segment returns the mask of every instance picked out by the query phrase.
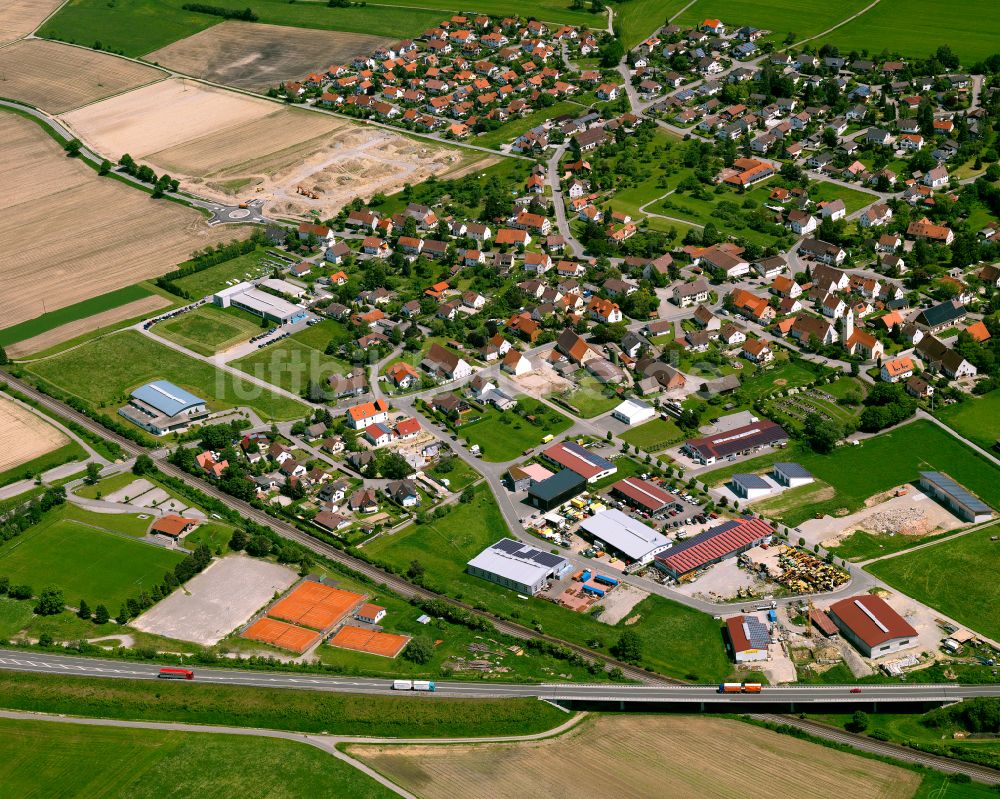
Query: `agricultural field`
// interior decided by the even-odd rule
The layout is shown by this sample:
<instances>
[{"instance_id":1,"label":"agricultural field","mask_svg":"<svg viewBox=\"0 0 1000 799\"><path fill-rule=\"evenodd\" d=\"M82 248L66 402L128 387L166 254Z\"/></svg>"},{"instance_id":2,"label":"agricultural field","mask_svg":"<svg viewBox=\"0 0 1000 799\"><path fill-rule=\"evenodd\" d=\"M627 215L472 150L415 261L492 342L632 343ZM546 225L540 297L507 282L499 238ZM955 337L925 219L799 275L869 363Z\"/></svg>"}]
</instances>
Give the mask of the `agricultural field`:
<instances>
[{"instance_id":1,"label":"agricultural field","mask_svg":"<svg viewBox=\"0 0 1000 799\"><path fill-rule=\"evenodd\" d=\"M941 14L941 5L933 0L883 0L864 14L816 42L816 46L825 43L839 46L843 51L867 48L871 53L898 52L905 56L928 57L939 45L947 44L962 61L963 66L968 67L977 61L997 52L997 43L1000 38L1000 19L996 13L996 7L992 0L965 0L954 13ZM844 10L842 14L845 18L852 12Z\"/></svg>"},{"instance_id":2,"label":"agricultural field","mask_svg":"<svg viewBox=\"0 0 1000 799\"><path fill-rule=\"evenodd\" d=\"M590 718L561 736L535 742L504 744L391 746L351 745L347 751L404 788L426 799L449 799L455 795L475 799L514 799L530 794L540 785L546 785L546 795L556 799L579 797L581 785L594 795L699 797L706 796L736 796L759 799L776 795L776 778L781 780L781 795L836 799L845 796L877 796L883 799L910 799L922 777L913 771L797 739L734 720L702 717L615 715ZM733 768L730 758L706 757L704 753L719 750L738 752L770 779L748 781L744 772ZM572 775L572 779L552 780L554 774Z\"/></svg>"},{"instance_id":3,"label":"agricultural field","mask_svg":"<svg viewBox=\"0 0 1000 799\"><path fill-rule=\"evenodd\" d=\"M144 56L145 60L161 65L180 73L239 88L262 91L290 80L300 80L306 75L339 63L347 62L357 54L373 52L378 47L394 43L394 39L380 36L269 25L228 20Z\"/></svg>"},{"instance_id":4,"label":"agricultural field","mask_svg":"<svg viewBox=\"0 0 1000 799\"><path fill-rule=\"evenodd\" d=\"M41 24L49 14L57 9L60 4L60 0L7 0L0 9L0 44L16 40L33 32L37 26Z\"/></svg>"},{"instance_id":5,"label":"agricultural field","mask_svg":"<svg viewBox=\"0 0 1000 799\"><path fill-rule=\"evenodd\" d=\"M683 439L685 435L673 421L655 418L647 422L629 429L619 437L623 440L647 452L658 452Z\"/></svg>"},{"instance_id":6,"label":"agricultural field","mask_svg":"<svg viewBox=\"0 0 1000 799\"><path fill-rule=\"evenodd\" d=\"M390 194L433 175L456 177L482 161L482 157L442 145L435 145L323 114L173 78L90 106L65 117L81 138L115 159L125 152L179 179L183 186L199 194L228 203L257 199L266 200L269 213L280 216L304 215L314 211L324 218L336 215L342 205L357 196L368 197L377 192ZM299 193L298 188L317 195L316 199Z\"/></svg>"},{"instance_id":7,"label":"agricultural field","mask_svg":"<svg viewBox=\"0 0 1000 799\"><path fill-rule=\"evenodd\" d=\"M510 411L502 412L489 406L479 421L461 425L456 432L471 445L479 445L484 460L490 462L502 462L518 458L525 450L539 445L546 435L556 436L573 425L568 418L535 400L522 396L517 398L520 408L530 415L535 415L539 423L535 424Z\"/></svg>"},{"instance_id":8,"label":"agricultural field","mask_svg":"<svg viewBox=\"0 0 1000 799\"><path fill-rule=\"evenodd\" d=\"M1000 391L994 391L980 397L973 398L961 403L939 408L936 413L938 418L961 435L986 450L992 452L1000 435Z\"/></svg>"},{"instance_id":9,"label":"agricultural field","mask_svg":"<svg viewBox=\"0 0 1000 799\"><path fill-rule=\"evenodd\" d=\"M109 55L49 41L32 39L17 42L0 50L0 73L3 77L2 92L4 97L21 101L54 114L62 113L139 86L164 79L167 75L162 70L117 58ZM59 64L61 68L55 71L52 64Z\"/></svg>"},{"instance_id":10,"label":"agricultural field","mask_svg":"<svg viewBox=\"0 0 1000 799\"><path fill-rule=\"evenodd\" d=\"M911 597L936 609L976 631L995 640L1000 639L1000 619L995 611L1000 598L1000 584L986 576L989 569L984 570L984 564L995 564L1000 556L1000 542L989 540L998 534L998 528L994 526L912 552L883 560L869 565L866 569L890 585Z\"/></svg>"},{"instance_id":11,"label":"agricultural field","mask_svg":"<svg viewBox=\"0 0 1000 799\"><path fill-rule=\"evenodd\" d=\"M17 403L5 397L0 396L0 482L7 472L25 465L59 449L70 443L69 438L41 417ZM79 445L73 445L79 450Z\"/></svg>"},{"instance_id":12,"label":"agricultural field","mask_svg":"<svg viewBox=\"0 0 1000 799\"><path fill-rule=\"evenodd\" d=\"M133 540L116 531L116 526L121 522L112 514L102 515L103 529L69 518L63 509L52 512L48 518L0 547L0 572L9 577L12 583L31 585L37 595L46 587L53 585L63 590L68 603L74 603L83 596L93 608L101 602L114 614L123 601L162 581L163 574L183 558L181 553Z\"/></svg>"},{"instance_id":13,"label":"agricultural field","mask_svg":"<svg viewBox=\"0 0 1000 799\"><path fill-rule=\"evenodd\" d=\"M763 456L712 470L704 475L707 483L717 485L726 481L736 472L763 472L776 461L798 461L817 478L832 487L833 493L817 494L819 487L804 487L797 503L788 507L776 518L787 526L794 526L817 514L846 515L861 508L868 497L917 480L919 470L935 470L945 472L993 507L1000 507L1000 471L930 421L916 421L865 440L859 446L840 446L830 455L820 455L800 446L774 450Z\"/></svg>"},{"instance_id":14,"label":"agricultural field","mask_svg":"<svg viewBox=\"0 0 1000 799\"><path fill-rule=\"evenodd\" d=\"M708 17L721 19L730 30L746 25L753 26L770 32L766 39L779 42L791 31L797 41L813 36L832 27L868 5L867 0L849 0L835 4L811 0L804 3L799 0L770 0L765 5L751 0L698 0L684 10L675 22L680 26L697 24ZM877 38L872 42L871 49L880 51L882 46ZM867 14L858 20L866 19Z\"/></svg>"},{"instance_id":15,"label":"agricultural field","mask_svg":"<svg viewBox=\"0 0 1000 799\"><path fill-rule=\"evenodd\" d=\"M374 561L390 565L404 573L415 559L426 569L427 587L453 595L461 595L464 602L472 605L481 604L494 612L531 626L537 623L545 633L584 645L601 642L597 649L612 645L626 627L624 621L609 625L537 598L522 600L513 592L466 573L466 563L483 549L510 533L488 488L479 484L473 502L457 504L445 517L410 526L397 533L379 537L365 546ZM724 678L731 670L724 652L718 623L710 616L654 595L642 600L634 609L627 627L638 635L642 643L644 665L661 673L694 681L711 681ZM640 472L643 467L627 459L619 459L620 473L607 479L612 482L623 477L631 464ZM603 487L597 482L594 491Z\"/></svg>"},{"instance_id":16,"label":"agricultural field","mask_svg":"<svg viewBox=\"0 0 1000 799\"><path fill-rule=\"evenodd\" d=\"M250 314L234 308L222 309L209 304L154 325L153 332L201 355L209 356L238 344L261 332L260 320Z\"/></svg>"},{"instance_id":17,"label":"agricultural field","mask_svg":"<svg viewBox=\"0 0 1000 799\"><path fill-rule=\"evenodd\" d=\"M475 12L500 17L518 15L527 18L534 17L546 22L564 23L599 30L605 29L607 24L606 13L595 14L587 10L575 10L571 8L570 0L540 0L536 2L525 0L479 0L464 11L468 13ZM440 12L449 5L438 0L399 0L394 6L418 9L428 8Z\"/></svg>"},{"instance_id":18,"label":"agricultural field","mask_svg":"<svg viewBox=\"0 0 1000 799\"><path fill-rule=\"evenodd\" d=\"M112 414L126 401L130 391L138 386L155 379L166 379L207 399L210 408L216 410L236 406L250 406L263 418L280 421L301 418L306 412L305 406L289 398L272 393L253 384L244 382L230 373L219 370L204 362L184 355L152 340L138 332L129 330L104 337L67 352L30 364L30 371L38 377L100 409Z\"/></svg>"},{"instance_id":19,"label":"agricultural field","mask_svg":"<svg viewBox=\"0 0 1000 799\"><path fill-rule=\"evenodd\" d=\"M221 22L220 17L183 10L186 0L133 0L110 3L105 0L71 0L38 32L41 36L89 45L98 40L105 47L136 58L145 55ZM438 10L429 11L391 6L358 5L349 7L329 8L326 3L312 2L289 3L285 0L254 0L252 8L264 24L339 31L369 35L374 31L393 40L416 37L423 31L436 25L449 16L450 12ZM232 10L244 10L247 6L246 0L212 0L211 5Z\"/></svg>"},{"instance_id":20,"label":"agricultural field","mask_svg":"<svg viewBox=\"0 0 1000 799\"><path fill-rule=\"evenodd\" d=\"M299 395L307 389L310 382L325 383L331 375L350 372L350 365L335 357L324 354L327 344L333 339L349 340L349 335L343 325L333 320L324 320L318 324L304 329L277 343L265 347L251 354L230 362L230 366Z\"/></svg>"},{"instance_id":21,"label":"agricultural field","mask_svg":"<svg viewBox=\"0 0 1000 799\"><path fill-rule=\"evenodd\" d=\"M220 799L237 795L248 799L330 794L370 799L387 799L396 795L350 765L316 748L296 741L233 735L128 729L56 722L2 719L0 723L0 780L11 795L30 796L128 796L137 799L151 799L174 795Z\"/></svg>"},{"instance_id":22,"label":"agricultural field","mask_svg":"<svg viewBox=\"0 0 1000 799\"><path fill-rule=\"evenodd\" d=\"M0 260L0 282L3 286L3 325L12 326L55 310L132 285L138 281L164 273L195 250L236 237L237 231L208 227L198 212L167 201L153 201L145 194L111 179L101 178L79 160L66 158L61 148L38 125L17 115L1 114L0 139L5 143L0 153L0 240L4 241L5 257ZM53 220L59 219L59 235L51 235Z\"/></svg>"}]
</instances>

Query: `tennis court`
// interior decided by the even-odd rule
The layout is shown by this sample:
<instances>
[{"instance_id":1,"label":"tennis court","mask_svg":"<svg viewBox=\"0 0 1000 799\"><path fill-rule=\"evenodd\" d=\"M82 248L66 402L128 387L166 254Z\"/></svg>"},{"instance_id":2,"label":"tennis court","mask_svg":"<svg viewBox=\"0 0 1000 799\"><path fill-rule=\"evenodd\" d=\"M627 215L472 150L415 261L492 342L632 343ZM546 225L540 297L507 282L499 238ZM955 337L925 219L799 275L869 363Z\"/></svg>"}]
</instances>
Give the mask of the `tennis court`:
<instances>
[{"instance_id":1,"label":"tennis court","mask_svg":"<svg viewBox=\"0 0 1000 799\"><path fill-rule=\"evenodd\" d=\"M331 646L374 654L386 657L395 658L403 649L411 638L407 636L373 631L345 624L328 642Z\"/></svg>"},{"instance_id":2,"label":"tennis court","mask_svg":"<svg viewBox=\"0 0 1000 799\"><path fill-rule=\"evenodd\" d=\"M265 617L253 623L243 632L242 637L268 644L300 654L310 648L320 637L318 633L310 630Z\"/></svg>"},{"instance_id":3,"label":"tennis court","mask_svg":"<svg viewBox=\"0 0 1000 799\"><path fill-rule=\"evenodd\" d=\"M325 630L341 620L353 608L364 599L363 595L332 588L316 582L307 581L300 584L268 611L268 616L319 630Z\"/></svg>"}]
</instances>

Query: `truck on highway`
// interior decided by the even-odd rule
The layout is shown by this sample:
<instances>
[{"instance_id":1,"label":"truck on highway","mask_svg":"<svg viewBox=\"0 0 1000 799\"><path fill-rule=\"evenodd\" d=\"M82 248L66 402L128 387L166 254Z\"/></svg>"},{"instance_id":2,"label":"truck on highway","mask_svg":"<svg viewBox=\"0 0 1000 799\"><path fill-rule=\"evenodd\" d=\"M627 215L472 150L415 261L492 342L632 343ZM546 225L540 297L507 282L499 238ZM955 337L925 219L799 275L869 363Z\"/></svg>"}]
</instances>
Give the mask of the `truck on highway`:
<instances>
[{"instance_id":1,"label":"truck on highway","mask_svg":"<svg viewBox=\"0 0 1000 799\"><path fill-rule=\"evenodd\" d=\"M194 679L194 672L188 669L164 667L160 669L157 677L164 679L183 679L190 680Z\"/></svg>"},{"instance_id":2,"label":"truck on highway","mask_svg":"<svg viewBox=\"0 0 1000 799\"><path fill-rule=\"evenodd\" d=\"M760 693L763 686L759 683L727 683L720 684L719 689L719 693L731 694L738 693Z\"/></svg>"},{"instance_id":3,"label":"truck on highway","mask_svg":"<svg viewBox=\"0 0 1000 799\"><path fill-rule=\"evenodd\" d=\"M393 690L407 690L433 692L436 690L436 685L433 681L419 680L394 680L392 686Z\"/></svg>"}]
</instances>

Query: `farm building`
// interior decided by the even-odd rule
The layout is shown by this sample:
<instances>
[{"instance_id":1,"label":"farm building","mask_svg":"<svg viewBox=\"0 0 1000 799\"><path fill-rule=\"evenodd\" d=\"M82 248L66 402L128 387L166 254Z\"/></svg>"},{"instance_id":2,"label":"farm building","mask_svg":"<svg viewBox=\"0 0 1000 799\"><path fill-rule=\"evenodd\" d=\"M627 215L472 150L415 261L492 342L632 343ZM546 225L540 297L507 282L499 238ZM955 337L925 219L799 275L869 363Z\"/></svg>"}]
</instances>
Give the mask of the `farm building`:
<instances>
[{"instance_id":1,"label":"farm building","mask_svg":"<svg viewBox=\"0 0 1000 799\"><path fill-rule=\"evenodd\" d=\"M119 409L119 414L140 427L158 436L172 431L181 430L208 415L206 401L167 381L159 380L140 386L132 392L129 404Z\"/></svg>"},{"instance_id":2,"label":"farm building","mask_svg":"<svg viewBox=\"0 0 1000 799\"><path fill-rule=\"evenodd\" d=\"M542 457L559 465L575 472L581 476L588 482L594 482L617 472L617 467L606 459L589 451L575 442L561 442L552 445L542 452Z\"/></svg>"},{"instance_id":3,"label":"farm building","mask_svg":"<svg viewBox=\"0 0 1000 799\"><path fill-rule=\"evenodd\" d=\"M638 424L647 421L655 416L656 412L652 405L635 399L627 399L617 406L612 412L612 416L617 419L630 426Z\"/></svg>"},{"instance_id":4,"label":"farm building","mask_svg":"<svg viewBox=\"0 0 1000 799\"><path fill-rule=\"evenodd\" d=\"M543 588L549 578L560 578L569 572L573 566L565 558L540 550L505 537L480 553L467 564L468 572L473 575L527 595L534 595Z\"/></svg>"},{"instance_id":5,"label":"farm building","mask_svg":"<svg viewBox=\"0 0 1000 799\"><path fill-rule=\"evenodd\" d=\"M556 474L530 485L528 491L527 503L543 511L549 511L577 496L585 490L587 482L585 478L567 467Z\"/></svg>"},{"instance_id":6,"label":"farm building","mask_svg":"<svg viewBox=\"0 0 1000 799\"><path fill-rule=\"evenodd\" d=\"M726 521L701 533L673 547L664 554L655 557L655 565L672 577L679 580L702 568L740 554L771 539L775 529L763 519L751 517Z\"/></svg>"},{"instance_id":7,"label":"farm building","mask_svg":"<svg viewBox=\"0 0 1000 799\"><path fill-rule=\"evenodd\" d=\"M622 498L631 505L653 514L658 513L677 503L673 495L656 484L634 477L630 477L619 481L611 486L611 493Z\"/></svg>"},{"instance_id":8,"label":"farm building","mask_svg":"<svg viewBox=\"0 0 1000 799\"><path fill-rule=\"evenodd\" d=\"M785 430L775 423L768 420L760 420L751 424L705 437L688 440L681 449L700 464L711 464L722 458L750 453L768 446L781 446L787 443L788 436Z\"/></svg>"},{"instance_id":9,"label":"farm building","mask_svg":"<svg viewBox=\"0 0 1000 799\"><path fill-rule=\"evenodd\" d=\"M919 475L919 485L920 489L946 506L960 518L968 522L979 522L989 520L992 516L992 510L981 500L944 473L928 471L921 471Z\"/></svg>"},{"instance_id":10,"label":"farm building","mask_svg":"<svg viewBox=\"0 0 1000 799\"><path fill-rule=\"evenodd\" d=\"M874 595L866 594L844 599L834 603L828 610L828 615L844 636L866 657L878 657L916 646L917 631L881 598Z\"/></svg>"},{"instance_id":11,"label":"farm building","mask_svg":"<svg viewBox=\"0 0 1000 799\"><path fill-rule=\"evenodd\" d=\"M622 555L628 560L640 563L647 563L656 555L670 547L669 540L652 528L615 509L606 510L584 520L580 526L580 531L586 531L595 541L603 544L609 551Z\"/></svg>"},{"instance_id":12,"label":"farm building","mask_svg":"<svg viewBox=\"0 0 1000 799\"><path fill-rule=\"evenodd\" d=\"M258 316L275 322L282 325L303 319L308 313L305 309L282 298L259 289L249 282L243 282L217 292L213 297L214 304L223 308L236 307Z\"/></svg>"},{"instance_id":13,"label":"farm building","mask_svg":"<svg viewBox=\"0 0 1000 799\"><path fill-rule=\"evenodd\" d=\"M729 483L730 489L739 497L749 500L756 499L768 495L773 491L773 487L761 477L756 474L739 473L733 475Z\"/></svg>"},{"instance_id":14,"label":"farm building","mask_svg":"<svg viewBox=\"0 0 1000 799\"><path fill-rule=\"evenodd\" d=\"M798 463L780 462L774 464L772 468L771 477L779 484L786 487L792 488L808 484L814 482L814 476Z\"/></svg>"},{"instance_id":15,"label":"farm building","mask_svg":"<svg viewBox=\"0 0 1000 799\"><path fill-rule=\"evenodd\" d=\"M768 659L768 645L770 636L766 626L756 616L737 616L726 619L726 627L731 651L734 661L738 663L764 660Z\"/></svg>"}]
</instances>

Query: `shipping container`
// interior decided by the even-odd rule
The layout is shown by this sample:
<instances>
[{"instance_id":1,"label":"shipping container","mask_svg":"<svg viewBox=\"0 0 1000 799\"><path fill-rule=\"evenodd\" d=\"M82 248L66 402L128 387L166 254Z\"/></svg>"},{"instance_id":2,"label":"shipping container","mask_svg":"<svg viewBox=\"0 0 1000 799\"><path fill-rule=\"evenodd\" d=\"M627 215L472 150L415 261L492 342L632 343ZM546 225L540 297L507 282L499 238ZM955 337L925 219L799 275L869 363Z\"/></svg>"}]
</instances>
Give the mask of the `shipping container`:
<instances>
[{"instance_id":1,"label":"shipping container","mask_svg":"<svg viewBox=\"0 0 1000 799\"><path fill-rule=\"evenodd\" d=\"M605 591L599 588L593 586L587 585L583 585L583 591L592 595L599 597L605 597Z\"/></svg>"},{"instance_id":2,"label":"shipping container","mask_svg":"<svg viewBox=\"0 0 1000 799\"><path fill-rule=\"evenodd\" d=\"M393 690L413 690L413 682L409 680L394 680L392 686Z\"/></svg>"},{"instance_id":3,"label":"shipping container","mask_svg":"<svg viewBox=\"0 0 1000 799\"><path fill-rule=\"evenodd\" d=\"M619 582L617 579L613 578L603 575L595 575L593 579L597 582L613 587L619 586Z\"/></svg>"},{"instance_id":4,"label":"shipping container","mask_svg":"<svg viewBox=\"0 0 1000 799\"><path fill-rule=\"evenodd\" d=\"M762 689L762 685L759 683L744 683L742 687L744 693L760 693Z\"/></svg>"},{"instance_id":5,"label":"shipping container","mask_svg":"<svg viewBox=\"0 0 1000 799\"><path fill-rule=\"evenodd\" d=\"M733 693L740 693L742 689L742 685L739 683L722 683L719 688L719 692L728 694Z\"/></svg>"},{"instance_id":6,"label":"shipping container","mask_svg":"<svg viewBox=\"0 0 1000 799\"><path fill-rule=\"evenodd\" d=\"M425 691L434 692L436 689L436 685L434 681L416 680L412 682L413 691Z\"/></svg>"}]
</instances>

